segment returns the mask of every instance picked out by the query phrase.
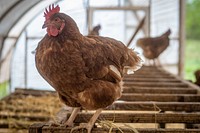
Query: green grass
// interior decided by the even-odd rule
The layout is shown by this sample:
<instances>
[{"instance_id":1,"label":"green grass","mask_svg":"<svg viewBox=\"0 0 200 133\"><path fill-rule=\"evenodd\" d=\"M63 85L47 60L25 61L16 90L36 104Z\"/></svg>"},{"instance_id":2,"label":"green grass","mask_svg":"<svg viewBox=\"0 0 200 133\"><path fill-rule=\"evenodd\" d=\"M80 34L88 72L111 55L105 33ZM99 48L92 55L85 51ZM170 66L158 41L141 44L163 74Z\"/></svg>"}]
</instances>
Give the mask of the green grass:
<instances>
[{"instance_id":1,"label":"green grass","mask_svg":"<svg viewBox=\"0 0 200 133\"><path fill-rule=\"evenodd\" d=\"M0 84L0 99L7 95L8 93L8 82L7 81L5 82Z\"/></svg>"},{"instance_id":2,"label":"green grass","mask_svg":"<svg viewBox=\"0 0 200 133\"><path fill-rule=\"evenodd\" d=\"M200 69L200 40L192 40L188 39L187 41L186 39L185 54L185 79L195 81L195 79L194 72L198 69Z\"/></svg>"}]
</instances>

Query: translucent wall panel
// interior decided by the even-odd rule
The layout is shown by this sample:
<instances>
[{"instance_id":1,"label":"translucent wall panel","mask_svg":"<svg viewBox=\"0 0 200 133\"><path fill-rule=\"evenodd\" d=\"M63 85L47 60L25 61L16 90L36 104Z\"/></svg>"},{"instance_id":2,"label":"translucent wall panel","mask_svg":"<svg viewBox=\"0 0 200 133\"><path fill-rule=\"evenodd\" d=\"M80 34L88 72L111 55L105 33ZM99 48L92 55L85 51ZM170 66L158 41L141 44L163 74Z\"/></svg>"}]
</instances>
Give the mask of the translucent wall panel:
<instances>
[{"instance_id":1,"label":"translucent wall panel","mask_svg":"<svg viewBox=\"0 0 200 133\"><path fill-rule=\"evenodd\" d=\"M179 0L152 0L151 13L151 34L153 37L158 36L159 36L170 28L172 33L171 32L170 39L171 37L170 45L160 56L159 58L163 66L170 66L165 68L168 70L172 69L171 73L177 74L178 70L177 64L178 65L179 45L179 4Z\"/></svg>"},{"instance_id":2,"label":"translucent wall panel","mask_svg":"<svg viewBox=\"0 0 200 133\"><path fill-rule=\"evenodd\" d=\"M29 40L27 43L28 48L27 49L27 56L25 53L25 34L23 33L18 41L13 58L12 64L12 68L11 73L12 73L11 78L11 86L12 90L16 88L26 88L24 87L31 88L35 88L36 85L38 89L49 89L51 88L49 84L40 76L36 69L35 64L35 56L34 51L39 41L40 40ZM25 79L25 65L27 65L27 79ZM27 59L27 64L25 64L25 55ZM25 86L25 82L27 82L27 86ZM28 81L25 81L26 80Z\"/></svg>"},{"instance_id":3,"label":"translucent wall panel","mask_svg":"<svg viewBox=\"0 0 200 133\"><path fill-rule=\"evenodd\" d=\"M151 15L151 35L154 36L161 34L167 30L169 28L171 28L172 32L171 38L172 37L178 37L179 29L179 0L161 0L163 1L157 0L152 0Z\"/></svg>"},{"instance_id":4,"label":"translucent wall panel","mask_svg":"<svg viewBox=\"0 0 200 133\"><path fill-rule=\"evenodd\" d=\"M125 33L124 17L124 11L114 11L116 10L110 11L100 11L98 10L94 12L93 17L93 26L95 26L99 24L101 25L100 35L103 36L111 37L121 41L125 43Z\"/></svg>"},{"instance_id":5,"label":"translucent wall panel","mask_svg":"<svg viewBox=\"0 0 200 133\"><path fill-rule=\"evenodd\" d=\"M11 57L13 50L14 44L16 41L16 39L11 38L7 38L4 43L5 44L2 51L1 60L0 75L0 83L4 82L9 80L10 74L10 63Z\"/></svg>"},{"instance_id":6,"label":"translucent wall panel","mask_svg":"<svg viewBox=\"0 0 200 133\"><path fill-rule=\"evenodd\" d=\"M126 0L129 1L133 4L131 5L138 6L148 6L149 4L149 0Z\"/></svg>"}]
</instances>

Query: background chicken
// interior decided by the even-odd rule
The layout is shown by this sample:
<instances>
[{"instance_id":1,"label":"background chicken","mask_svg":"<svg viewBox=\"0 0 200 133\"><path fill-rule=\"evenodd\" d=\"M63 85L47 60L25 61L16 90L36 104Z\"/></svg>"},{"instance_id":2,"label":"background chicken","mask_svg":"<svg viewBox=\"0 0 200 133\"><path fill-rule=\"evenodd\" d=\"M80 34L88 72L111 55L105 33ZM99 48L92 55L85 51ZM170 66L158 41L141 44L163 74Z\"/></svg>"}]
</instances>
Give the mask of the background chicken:
<instances>
[{"instance_id":1,"label":"background chicken","mask_svg":"<svg viewBox=\"0 0 200 133\"><path fill-rule=\"evenodd\" d=\"M73 130L85 128L90 132L96 120L100 114L103 108L105 108L111 104L121 96L122 90L122 84L123 68L128 65L132 70L136 70L141 67L141 58L133 51L120 42L112 38L96 36L90 36L86 37L82 35L73 19L69 16L63 13L59 13L60 9L59 6L49 6L49 12L46 8L45 17L43 28L47 28L47 33L41 41L40 41L36 50L36 67L41 75L58 93L60 100L68 106L74 107L73 111L69 119L64 124L67 126L72 126L73 122L81 108L92 110L96 110L96 112L87 124L83 124L77 127L73 128Z\"/></svg>"},{"instance_id":2,"label":"background chicken","mask_svg":"<svg viewBox=\"0 0 200 133\"><path fill-rule=\"evenodd\" d=\"M200 69L196 70L194 74L196 79L195 84L199 86L200 86Z\"/></svg>"},{"instance_id":3,"label":"background chicken","mask_svg":"<svg viewBox=\"0 0 200 133\"><path fill-rule=\"evenodd\" d=\"M142 38L137 41L137 46L141 47L143 50L143 54L146 58L154 61L154 66L155 64L155 59L157 59L162 52L169 46L169 35L171 34L171 30L170 29L168 30L162 35L158 37L151 38L151 37L146 38Z\"/></svg>"},{"instance_id":4,"label":"background chicken","mask_svg":"<svg viewBox=\"0 0 200 133\"><path fill-rule=\"evenodd\" d=\"M94 27L93 28L89 33L88 35L99 35L99 30L101 29L101 25L100 24Z\"/></svg>"}]
</instances>

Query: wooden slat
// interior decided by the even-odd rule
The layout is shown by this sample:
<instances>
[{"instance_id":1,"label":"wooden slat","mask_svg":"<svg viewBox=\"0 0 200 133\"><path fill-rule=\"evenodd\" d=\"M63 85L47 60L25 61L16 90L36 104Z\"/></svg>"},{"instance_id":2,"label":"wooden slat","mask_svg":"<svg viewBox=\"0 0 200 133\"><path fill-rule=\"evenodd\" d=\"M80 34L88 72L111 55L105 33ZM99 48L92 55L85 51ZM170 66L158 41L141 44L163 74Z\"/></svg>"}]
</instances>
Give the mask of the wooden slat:
<instances>
[{"instance_id":1,"label":"wooden slat","mask_svg":"<svg viewBox=\"0 0 200 133\"><path fill-rule=\"evenodd\" d=\"M99 120L108 120L113 121L117 123L187 123L189 124L200 123L200 114L198 113L156 113L137 113L125 112L127 113L121 112L116 112L106 113L102 112L98 119ZM47 121L51 118L48 116L39 116L35 114L36 115L27 116L29 115L10 115L9 118L13 118L23 120L28 119L34 121ZM75 120L75 123L79 123L88 122L91 117L92 117L93 113L87 113L83 112L85 113L79 113ZM0 115L1 119L4 119L8 117L4 115ZM68 118L70 115L71 114L68 114Z\"/></svg>"},{"instance_id":2,"label":"wooden slat","mask_svg":"<svg viewBox=\"0 0 200 133\"><path fill-rule=\"evenodd\" d=\"M27 133L28 131L28 129L17 129L17 132L15 128L0 128L0 132L3 133Z\"/></svg>"},{"instance_id":3,"label":"wooden slat","mask_svg":"<svg viewBox=\"0 0 200 133\"><path fill-rule=\"evenodd\" d=\"M58 133L69 133L71 132L71 128L59 127L53 127L45 126L45 124L43 123L39 123L31 125L29 129L29 133L49 133L53 132ZM136 130L140 133L173 133L199 133L200 131L200 129L160 129L148 128L142 129L144 128L137 128ZM93 128L91 132L92 133L120 133L119 129L115 128L111 129L113 130L109 132L109 128ZM134 133L132 132L134 131L129 128L120 127L121 130L125 133ZM81 133L87 133L82 130L81 129Z\"/></svg>"},{"instance_id":4,"label":"wooden slat","mask_svg":"<svg viewBox=\"0 0 200 133\"><path fill-rule=\"evenodd\" d=\"M162 111L185 111L187 112L200 111L200 103L196 102L186 102L182 103L178 102L131 102L117 101L111 106L107 109L118 110L124 110L145 111L158 111L160 109ZM5 108L4 111L8 110L8 112L14 110L17 114L17 112L26 113L34 112L37 113L41 112L41 109L34 108L36 109L30 108L26 108L25 110L20 108L21 107L16 107L15 109ZM48 114L50 113L44 110L43 109L43 114L45 111L47 115Z\"/></svg>"},{"instance_id":5,"label":"wooden slat","mask_svg":"<svg viewBox=\"0 0 200 133\"><path fill-rule=\"evenodd\" d=\"M28 95L37 96L52 95L57 95L55 91L41 90L40 91L32 89L23 89L17 88L14 93L14 95L20 95L18 94L22 95L26 95L24 96Z\"/></svg>"},{"instance_id":6,"label":"wooden slat","mask_svg":"<svg viewBox=\"0 0 200 133\"><path fill-rule=\"evenodd\" d=\"M1 107L2 103L1 105L0 103L0 111L12 111L16 113L22 112L25 113L32 113L30 112L34 113L32 112L36 113L41 112L45 113L49 113L50 112L46 110L48 109L43 108L42 110L41 105L39 109L38 106L34 107L35 108L31 107L27 107L29 106L25 107L21 105L16 106L8 105L3 107L2 105Z\"/></svg>"},{"instance_id":7,"label":"wooden slat","mask_svg":"<svg viewBox=\"0 0 200 133\"><path fill-rule=\"evenodd\" d=\"M177 102L131 102L117 101L111 106L107 109L120 110L124 110L145 111L160 111L182 111L191 112L200 111L200 103L198 102L183 102L185 103Z\"/></svg>"},{"instance_id":8,"label":"wooden slat","mask_svg":"<svg viewBox=\"0 0 200 133\"><path fill-rule=\"evenodd\" d=\"M29 133L42 133L43 132L42 129L46 124L47 123L36 123L32 124L29 128ZM59 130L61 131L56 131L58 133L62 132L63 131L65 131L63 130L67 128L61 127L57 127L57 128L61 128ZM51 131L54 130L55 131L56 130L56 127L52 127L52 128L48 126L48 129L51 129ZM64 132L67 133L67 131ZM50 133L50 131L48 132Z\"/></svg>"},{"instance_id":9,"label":"wooden slat","mask_svg":"<svg viewBox=\"0 0 200 133\"><path fill-rule=\"evenodd\" d=\"M140 133L199 133L200 131L200 129L157 129L147 128L145 129L135 129ZM40 132L45 133L49 133L53 131L53 132L60 133L70 133L71 129L72 128L56 127L51 127L45 126L38 131L35 127L32 126L29 130L29 133L38 133ZM92 133L120 133L122 132L118 130L120 129L115 128L111 129L113 130L111 131L110 132L108 128L93 128L91 132ZM119 128L125 133L134 133L134 131L129 128ZM85 133L87 132L82 130L78 132Z\"/></svg>"},{"instance_id":10,"label":"wooden slat","mask_svg":"<svg viewBox=\"0 0 200 133\"><path fill-rule=\"evenodd\" d=\"M1 130L3 128L7 128L12 129L13 128L22 129L26 129L33 123L35 122L37 121L33 121L31 124L31 122L15 121L17 120L10 121L12 120L5 122L1 122L1 119L0 122L0 133L2 133Z\"/></svg>"},{"instance_id":11,"label":"wooden slat","mask_svg":"<svg viewBox=\"0 0 200 133\"><path fill-rule=\"evenodd\" d=\"M184 88L180 87L178 89L178 87L176 88L172 87L174 88L170 87L124 87L123 89L123 93L144 93L159 94L196 94L197 92L197 90L192 88Z\"/></svg>"},{"instance_id":12,"label":"wooden slat","mask_svg":"<svg viewBox=\"0 0 200 133\"><path fill-rule=\"evenodd\" d=\"M160 71L159 67L160 68L161 67L153 66L142 66L141 69L140 69L136 72L145 71L149 71L147 72L152 71Z\"/></svg>"},{"instance_id":13,"label":"wooden slat","mask_svg":"<svg viewBox=\"0 0 200 133\"><path fill-rule=\"evenodd\" d=\"M187 123L189 124L200 123L200 114L198 113L133 113L129 112L125 113L124 112L120 113L116 112L108 113L103 113L105 112L101 113L98 119L99 120L106 120L113 121L117 123ZM76 119L75 118L75 123L79 123L88 122L91 117L92 117L93 113L79 113Z\"/></svg>"},{"instance_id":14,"label":"wooden slat","mask_svg":"<svg viewBox=\"0 0 200 133\"><path fill-rule=\"evenodd\" d=\"M35 113L36 114L29 115L31 114L10 114L8 115L4 114L0 114L0 118L3 119L9 119L7 118L12 119L10 118L15 119L20 120L18 119L26 121L27 119L33 121L46 121L50 119L50 116L47 116L48 114L46 116L42 115L42 116Z\"/></svg>"},{"instance_id":15,"label":"wooden slat","mask_svg":"<svg viewBox=\"0 0 200 133\"><path fill-rule=\"evenodd\" d=\"M125 82L176 82L180 83L181 81L177 79L171 78L145 78L147 79L139 77L137 78L126 77L122 80Z\"/></svg>"},{"instance_id":16,"label":"wooden slat","mask_svg":"<svg viewBox=\"0 0 200 133\"><path fill-rule=\"evenodd\" d=\"M151 101L168 102L199 102L200 100L200 95L190 94L126 94L124 93L120 99L120 100L129 101Z\"/></svg>"},{"instance_id":17,"label":"wooden slat","mask_svg":"<svg viewBox=\"0 0 200 133\"><path fill-rule=\"evenodd\" d=\"M126 74L124 75L125 77L128 76L143 75L145 76L146 75L155 75L155 76L159 75L172 76L172 74L167 72L160 69L158 70L159 69L154 70L150 70L140 69L139 70L135 72L132 74Z\"/></svg>"},{"instance_id":18,"label":"wooden slat","mask_svg":"<svg viewBox=\"0 0 200 133\"><path fill-rule=\"evenodd\" d=\"M163 82L149 83L151 82L126 82L125 81L124 86L135 86L150 87L188 87L188 85L184 83L177 83Z\"/></svg>"},{"instance_id":19,"label":"wooden slat","mask_svg":"<svg viewBox=\"0 0 200 133\"><path fill-rule=\"evenodd\" d=\"M171 74L165 73L161 71L151 72L147 72L143 71L137 72L137 71L133 74L128 74L124 76L130 76L141 75L145 75L143 76L148 75L156 75L167 76L171 76Z\"/></svg>"},{"instance_id":20,"label":"wooden slat","mask_svg":"<svg viewBox=\"0 0 200 133\"><path fill-rule=\"evenodd\" d=\"M133 74L135 75L131 75L125 76L128 78L175 78L173 76L167 75L147 75Z\"/></svg>"}]
</instances>

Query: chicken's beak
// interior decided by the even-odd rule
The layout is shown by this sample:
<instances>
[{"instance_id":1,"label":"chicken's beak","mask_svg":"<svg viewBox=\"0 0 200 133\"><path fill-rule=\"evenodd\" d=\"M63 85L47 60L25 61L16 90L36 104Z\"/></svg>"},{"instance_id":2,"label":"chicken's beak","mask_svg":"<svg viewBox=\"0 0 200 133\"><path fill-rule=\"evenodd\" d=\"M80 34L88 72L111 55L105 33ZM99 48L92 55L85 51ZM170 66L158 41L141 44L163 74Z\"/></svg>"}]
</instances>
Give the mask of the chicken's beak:
<instances>
[{"instance_id":1,"label":"chicken's beak","mask_svg":"<svg viewBox=\"0 0 200 133\"><path fill-rule=\"evenodd\" d=\"M42 29L43 29L47 27L46 23L44 23L42 27Z\"/></svg>"},{"instance_id":2,"label":"chicken's beak","mask_svg":"<svg viewBox=\"0 0 200 133\"><path fill-rule=\"evenodd\" d=\"M44 22L44 23L42 27L42 29L47 28L49 24L49 21L47 20L45 21Z\"/></svg>"}]
</instances>

